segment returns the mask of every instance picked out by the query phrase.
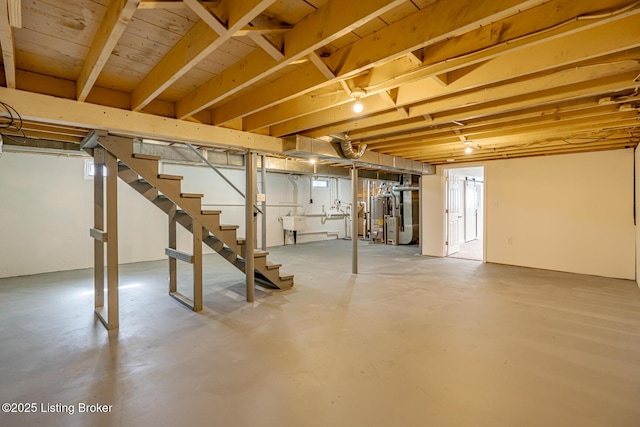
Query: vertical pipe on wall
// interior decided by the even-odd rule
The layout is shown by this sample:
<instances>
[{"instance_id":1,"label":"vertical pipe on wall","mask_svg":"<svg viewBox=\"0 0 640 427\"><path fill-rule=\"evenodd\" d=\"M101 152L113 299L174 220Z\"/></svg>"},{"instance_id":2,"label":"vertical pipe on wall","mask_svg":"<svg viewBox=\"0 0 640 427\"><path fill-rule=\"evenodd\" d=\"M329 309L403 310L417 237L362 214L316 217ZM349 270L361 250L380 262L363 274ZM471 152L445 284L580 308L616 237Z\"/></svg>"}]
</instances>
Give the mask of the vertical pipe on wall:
<instances>
[{"instance_id":1,"label":"vertical pipe on wall","mask_svg":"<svg viewBox=\"0 0 640 427\"><path fill-rule=\"evenodd\" d=\"M245 225L246 229L245 244L245 255L246 293L246 298L247 302L254 302L255 284L254 261L254 247L255 235L254 212L254 208L256 188L256 162L257 156L255 152L247 152L245 155L245 173L246 177L245 204Z\"/></svg>"},{"instance_id":2,"label":"vertical pipe on wall","mask_svg":"<svg viewBox=\"0 0 640 427\"><path fill-rule=\"evenodd\" d=\"M261 221L262 236L261 249L266 252L267 246L267 219L266 215L267 213L267 209L266 198L261 205L262 212ZM261 188L261 192L266 196L266 156L262 154L261 159L261 167L262 165L261 174L261 179L262 183Z\"/></svg>"},{"instance_id":3,"label":"vertical pipe on wall","mask_svg":"<svg viewBox=\"0 0 640 427\"><path fill-rule=\"evenodd\" d=\"M352 207L351 211L352 225L352 248L353 253L352 258L352 273L357 275L358 271L358 236L357 213L358 191L358 173L355 161L354 162L352 172Z\"/></svg>"}]
</instances>

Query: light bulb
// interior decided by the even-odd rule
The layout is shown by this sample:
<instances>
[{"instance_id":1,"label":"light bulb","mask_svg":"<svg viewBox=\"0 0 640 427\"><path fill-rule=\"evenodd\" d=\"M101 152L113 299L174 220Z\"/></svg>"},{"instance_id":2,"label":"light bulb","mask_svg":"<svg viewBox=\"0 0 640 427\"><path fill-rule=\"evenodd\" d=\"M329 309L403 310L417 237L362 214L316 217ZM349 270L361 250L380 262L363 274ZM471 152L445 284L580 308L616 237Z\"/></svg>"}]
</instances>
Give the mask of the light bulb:
<instances>
[{"instance_id":1,"label":"light bulb","mask_svg":"<svg viewBox=\"0 0 640 427\"><path fill-rule=\"evenodd\" d=\"M353 111L356 113L361 113L363 110L363 106L360 100L361 99L356 99L356 101L353 106Z\"/></svg>"},{"instance_id":2,"label":"light bulb","mask_svg":"<svg viewBox=\"0 0 640 427\"><path fill-rule=\"evenodd\" d=\"M313 164L317 163L316 162L316 160L314 159L310 159L310 163Z\"/></svg>"},{"instance_id":3,"label":"light bulb","mask_svg":"<svg viewBox=\"0 0 640 427\"><path fill-rule=\"evenodd\" d=\"M464 152L468 154L472 153L473 149L471 147L467 146L464 151L466 151Z\"/></svg>"}]
</instances>

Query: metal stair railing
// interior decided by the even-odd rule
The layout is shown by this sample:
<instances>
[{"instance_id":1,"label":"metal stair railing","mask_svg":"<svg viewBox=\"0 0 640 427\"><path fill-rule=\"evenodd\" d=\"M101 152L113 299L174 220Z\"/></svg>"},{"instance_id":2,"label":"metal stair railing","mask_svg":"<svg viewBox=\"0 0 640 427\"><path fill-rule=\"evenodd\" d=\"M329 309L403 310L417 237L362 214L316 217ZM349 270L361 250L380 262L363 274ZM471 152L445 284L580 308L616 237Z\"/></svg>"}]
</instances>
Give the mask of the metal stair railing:
<instances>
[{"instance_id":1,"label":"metal stair railing","mask_svg":"<svg viewBox=\"0 0 640 427\"><path fill-rule=\"evenodd\" d=\"M246 198L245 194L227 178L224 174L203 155L192 145L188 143L183 143L192 151L208 166L214 171L228 184L239 194L244 198ZM261 214L265 214L254 202L253 204L254 210Z\"/></svg>"}]
</instances>

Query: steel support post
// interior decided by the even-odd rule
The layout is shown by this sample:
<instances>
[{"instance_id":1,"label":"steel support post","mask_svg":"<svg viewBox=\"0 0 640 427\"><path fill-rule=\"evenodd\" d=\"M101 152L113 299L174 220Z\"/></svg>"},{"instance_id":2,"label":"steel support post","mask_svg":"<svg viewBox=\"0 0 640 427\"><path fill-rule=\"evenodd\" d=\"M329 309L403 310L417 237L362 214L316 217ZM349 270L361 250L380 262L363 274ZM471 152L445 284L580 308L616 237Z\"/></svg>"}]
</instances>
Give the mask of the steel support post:
<instances>
[{"instance_id":1,"label":"steel support post","mask_svg":"<svg viewBox=\"0 0 640 427\"><path fill-rule=\"evenodd\" d=\"M351 211L352 227L352 263L352 273L357 275L358 271L358 232L357 213L358 191L358 171L356 167L356 163L354 162L352 170L352 207Z\"/></svg>"}]
</instances>

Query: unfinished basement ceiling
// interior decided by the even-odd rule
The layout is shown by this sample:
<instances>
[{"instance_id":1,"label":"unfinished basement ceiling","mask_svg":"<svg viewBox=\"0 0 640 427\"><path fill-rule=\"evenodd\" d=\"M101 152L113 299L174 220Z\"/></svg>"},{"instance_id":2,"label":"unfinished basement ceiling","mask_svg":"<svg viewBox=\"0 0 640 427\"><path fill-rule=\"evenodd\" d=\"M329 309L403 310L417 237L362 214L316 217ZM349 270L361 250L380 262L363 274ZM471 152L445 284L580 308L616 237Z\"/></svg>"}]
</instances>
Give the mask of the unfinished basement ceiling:
<instances>
[{"instance_id":1,"label":"unfinished basement ceiling","mask_svg":"<svg viewBox=\"0 0 640 427\"><path fill-rule=\"evenodd\" d=\"M3 61L2 86L14 89L276 137L299 135L314 138L346 137L357 144L367 144L367 150L430 164L635 147L640 139L640 16L640 1L621 0L574 1L570 0L477 0L473 1L415 0L277 0L155 1L141 0L0 0L0 39ZM29 119L22 128L28 136L78 143L90 129ZM355 94L361 96L363 112L354 113Z\"/></svg>"}]
</instances>

